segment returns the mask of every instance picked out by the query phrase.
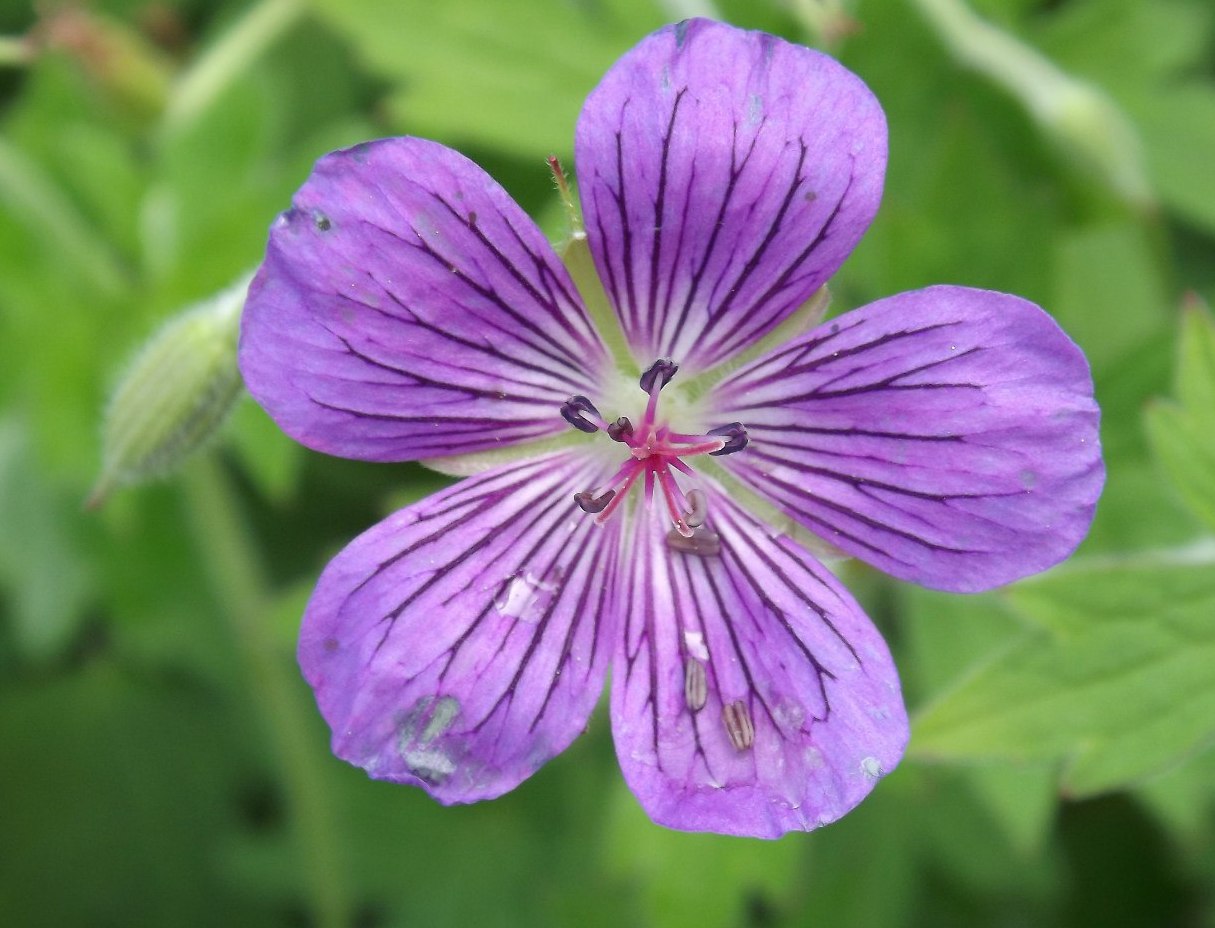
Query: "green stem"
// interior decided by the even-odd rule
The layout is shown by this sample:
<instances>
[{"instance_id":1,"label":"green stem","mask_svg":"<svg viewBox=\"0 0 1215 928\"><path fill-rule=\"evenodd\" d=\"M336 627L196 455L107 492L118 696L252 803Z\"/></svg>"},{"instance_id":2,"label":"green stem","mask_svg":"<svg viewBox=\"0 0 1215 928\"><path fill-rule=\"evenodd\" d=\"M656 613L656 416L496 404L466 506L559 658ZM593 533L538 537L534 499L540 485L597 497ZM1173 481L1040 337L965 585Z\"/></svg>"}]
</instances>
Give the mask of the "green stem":
<instances>
[{"instance_id":1,"label":"green stem","mask_svg":"<svg viewBox=\"0 0 1215 928\"><path fill-rule=\"evenodd\" d=\"M1050 138L1118 199L1139 210L1149 212L1155 208L1155 195L1146 171L1137 130L1113 102L1099 88L1064 72L1040 52L977 16L962 0L910 0L944 45L960 63L988 77L1013 95Z\"/></svg>"},{"instance_id":2,"label":"green stem","mask_svg":"<svg viewBox=\"0 0 1215 928\"><path fill-rule=\"evenodd\" d=\"M226 475L214 455L202 455L183 472L183 483L189 514L200 552L245 663L255 698L275 748L303 859L305 883L310 893L315 925L319 928L342 928L349 923L350 899L332 812L327 799L324 776L312 748L310 724L295 691L296 684L266 625L270 599L258 555L245 527Z\"/></svg>"},{"instance_id":3,"label":"green stem","mask_svg":"<svg viewBox=\"0 0 1215 928\"><path fill-rule=\"evenodd\" d=\"M173 134L191 125L249 65L301 18L305 11L303 0L261 0L197 60L191 68L182 75L173 88L164 115L162 129L165 134Z\"/></svg>"}]
</instances>

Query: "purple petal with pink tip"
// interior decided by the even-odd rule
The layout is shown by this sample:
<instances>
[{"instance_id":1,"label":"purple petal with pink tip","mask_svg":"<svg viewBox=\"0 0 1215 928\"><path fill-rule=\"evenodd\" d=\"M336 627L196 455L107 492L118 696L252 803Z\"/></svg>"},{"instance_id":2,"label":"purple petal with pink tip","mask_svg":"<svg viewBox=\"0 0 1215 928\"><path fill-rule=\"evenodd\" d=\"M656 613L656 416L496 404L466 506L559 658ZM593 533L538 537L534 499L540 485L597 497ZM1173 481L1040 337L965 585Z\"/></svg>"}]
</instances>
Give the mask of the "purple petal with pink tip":
<instances>
[{"instance_id":1,"label":"purple petal with pink tip","mask_svg":"<svg viewBox=\"0 0 1215 928\"><path fill-rule=\"evenodd\" d=\"M1085 357L1046 313L1028 301L1002 293L943 286L897 295L850 312L731 374L715 387L709 400L716 414L745 421L751 441L745 452L723 460L724 467L833 545L898 577L938 589L967 592L987 589L1048 568L1068 556L1087 533L1104 478L1092 381Z\"/></svg>"},{"instance_id":2,"label":"purple petal with pink tip","mask_svg":"<svg viewBox=\"0 0 1215 928\"><path fill-rule=\"evenodd\" d=\"M574 454L544 456L486 472L394 514L353 541L325 569L306 611L299 646L300 665L333 732L333 752L376 778L419 785L444 804L492 798L513 788L582 732L601 691L617 633L606 582L617 570L618 526L597 527L579 513L567 493L570 486L590 486L603 477L600 469Z\"/></svg>"},{"instance_id":3,"label":"purple petal with pink tip","mask_svg":"<svg viewBox=\"0 0 1215 928\"><path fill-rule=\"evenodd\" d=\"M272 229L265 262L252 283L243 319L239 364L249 389L288 434L312 448L341 456L378 460L412 460L482 450L563 432L560 405L572 394L593 393L607 356L568 274L533 221L488 175L465 157L439 144L412 138L392 138L326 155Z\"/></svg>"},{"instance_id":4,"label":"purple petal with pink tip","mask_svg":"<svg viewBox=\"0 0 1215 928\"><path fill-rule=\"evenodd\" d=\"M756 340L801 305L838 268L873 219L880 199L886 160L886 126L880 105L861 81L828 56L769 36L703 20L695 20L658 31L620 59L587 100L576 130L576 161L589 242L601 277L636 356L645 364L657 357L672 357L689 371L711 367Z\"/></svg>"},{"instance_id":5,"label":"purple petal with pink tip","mask_svg":"<svg viewBox=\"0 0 1215 928\"><path fill-rule=\"evenodd\" d=\"M808 830L838 819L862 800L880 777L898 765L909 734L895 666L879 633L835 577L794 541L777 535L717 490L710 494L708 527L720 540L720 553L704 556L671 552L664 539L669 526L645 516L628 541L621 590L624 626L613 667L612 722L619 760L630 787L654 821L678 829L772 838L793 830Z\"/></svg>"}]
</instances>

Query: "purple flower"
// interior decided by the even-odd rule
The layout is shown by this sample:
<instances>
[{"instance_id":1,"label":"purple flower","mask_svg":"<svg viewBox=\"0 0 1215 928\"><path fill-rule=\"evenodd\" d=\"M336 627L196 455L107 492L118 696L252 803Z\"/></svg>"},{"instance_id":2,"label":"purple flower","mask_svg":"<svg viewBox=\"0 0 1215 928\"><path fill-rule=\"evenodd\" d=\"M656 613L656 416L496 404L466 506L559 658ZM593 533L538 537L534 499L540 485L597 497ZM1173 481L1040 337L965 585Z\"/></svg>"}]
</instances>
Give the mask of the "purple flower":
<instances>
[{"instance_id":1,"label":"purple flower","mask_svg":"<svg viewBox=\"0 0 1215 928\"><path fill-rule=\"evenodd\" d=\"M240 362L250 391L292 437L325 453L378 461L428 460L467 479L388 518L353 541L325 569L304 617L298 657L333 733L334 752L377 778L419 785L445 804L493 798L515 787L584 730L611 665L611 722L623 775L651 817L671 827L765 837L815 827L844 815L899 761L909 734L896 671L880 634L815 553L846 552L903 579L946 591L981 591L1049 567L1069 555L1087 531L1103 479L1091 382L1084 356L1040 308L1013 295L939 286L887 298L817 326L821 288L853 248L878 209L887 152L884 115L868 88L831 58L766 35L698 20L659 30L618 61L587 101L576 128L576 157L587 230L562 262L533 222L481 169L451 149L416 138L383 139L324 157L275 226L244 315Z\"/></svg>"}]
</instances>

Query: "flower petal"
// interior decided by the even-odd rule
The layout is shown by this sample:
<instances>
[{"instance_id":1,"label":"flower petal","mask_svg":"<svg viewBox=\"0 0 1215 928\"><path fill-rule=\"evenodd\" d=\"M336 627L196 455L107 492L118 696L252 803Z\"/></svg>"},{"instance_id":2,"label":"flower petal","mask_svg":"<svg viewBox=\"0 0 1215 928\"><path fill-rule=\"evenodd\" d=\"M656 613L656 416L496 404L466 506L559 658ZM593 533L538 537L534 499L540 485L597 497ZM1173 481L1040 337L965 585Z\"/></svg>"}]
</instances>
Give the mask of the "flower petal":
<instances>
[{"instance_id":1,"label":"flower petal","mask_svg":"<svg viewBox=\"0 0 1215 928\"><path fill-rule=\"evenodd\" d=\"M1048 568L1068 556L1087 533L1104 479L1092 382L1085 357L1042 309L1016 296L959 287L936 287L887 298L842 316L741 369L718 385L709 400L716 416L745 423L752 443L744 452L721 460L725 467L807 527L841 549L896 576L938 589L965 592L987 589Z\"/></svg>"},{"instance_id":2,"label":"flower petal","mask_svg":"<svg viewBox=\"0 0 1215 928\"><path fill-rule=\"evenodd\" d=\"M566 430L558 408L570 395L590 392L607 357L567 273L535 224L485 172L460 154L433 142L394 137L326 155L272 229L266 258L251 287L243 321L239 363L250 390L288 434L312 448L337 455L376 460L411 460L497 447Z\"/></svg>"},{"instance_id":3,"label":"flower petal","mask_svg":"<svg viewBox=\"0 0 1215 928\"><path fill-rule=\"evenodd\" d=\"M839 818L863 799L879 777L898 764L909 734L895 667L880 635L839 582L792 539L772 536L769 529L717 491L710 502L710 525L720 538L720 556L677 553L666 547L661 519L646 519L625 562L624 632L613 668L612 721L618 756L628 783L654 821L678 829L766 837L815 828Z\"/></svg>"},{"instance_id":4,"label":"flower petal","mask_svg":"<svg viewBox=\"0 0 1215 928\"><path fill-rule=\"evenodd\" d=\"M489 471L396 513L352 542L327 566L305 611L298 658L333 734L333 752L376 778L419 785L444 804L496 797L516 786L581 733L601 691L616 632L603 578L612 574L617 557L616 530L593 525L572 503L570 487L591 486L604 474L577 456L566 454L538 458Z\"/></svg>"},{"instance_id":5,"label":"flower petal","mask_svg":"<svg viewBox=\"0 0 1215 928\"><path fill-rule=\"evenodd\" d=\"M886 126L880 106L863 82L829 57L771 36L703 20L693 20L655 32L620 60L588 98L577 127L576 158L589 239L601 277L639 362L671 356L689 371L709 367L754 341L806 301L846 258L877 212L886 162Z\"/></svg>"}]
</instances>

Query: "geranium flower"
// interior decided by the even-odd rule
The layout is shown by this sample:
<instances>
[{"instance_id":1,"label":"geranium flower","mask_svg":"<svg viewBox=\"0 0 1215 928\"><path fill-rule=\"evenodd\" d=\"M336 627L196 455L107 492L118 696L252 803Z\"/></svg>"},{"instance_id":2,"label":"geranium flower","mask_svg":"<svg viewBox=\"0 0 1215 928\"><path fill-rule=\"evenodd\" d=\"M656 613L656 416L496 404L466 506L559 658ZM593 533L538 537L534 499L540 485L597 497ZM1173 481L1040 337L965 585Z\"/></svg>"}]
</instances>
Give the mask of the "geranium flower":
<instances>
[{"instance_id":1,"label":"geranium flower","mask_svg":"<svg viewBox=\"0 0 1215 928\"><path fill-rule=\"evenodd\" d=\"M823 288L877 212L887 155L884 114L864 83L827 56L766 35L699 20L659 30L623 57L589 97L576 127L576 158L587 231L562 261L520 207L477 166L453 150L415 137L378 140L324 157L274 227L244 314L240 361L249 389L289 435L320 452L375 461L431 460L466 479L374 526L338 554L323 573L304 616L298 657L333 733L333 751L377 778L418 785L445 804L494 798L519 784L584 730L611 666L612 731L624 777L654 821L676 828L762 836L815 827L844 815L900 760L909 733L896 670L880 634L815 552L842 551L906 580L953 592L989 589L1065 559L1087 531L1103 478L1090 376L1083 355L1041 309L1013 295L941 286L883 299L817 326Z\"/></svg>"}]
</instances>

